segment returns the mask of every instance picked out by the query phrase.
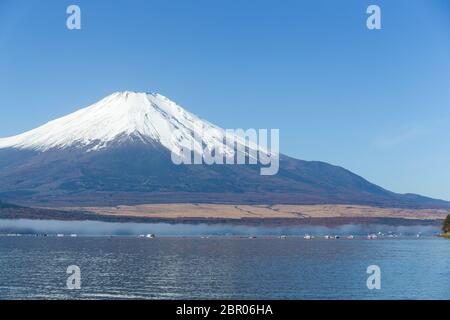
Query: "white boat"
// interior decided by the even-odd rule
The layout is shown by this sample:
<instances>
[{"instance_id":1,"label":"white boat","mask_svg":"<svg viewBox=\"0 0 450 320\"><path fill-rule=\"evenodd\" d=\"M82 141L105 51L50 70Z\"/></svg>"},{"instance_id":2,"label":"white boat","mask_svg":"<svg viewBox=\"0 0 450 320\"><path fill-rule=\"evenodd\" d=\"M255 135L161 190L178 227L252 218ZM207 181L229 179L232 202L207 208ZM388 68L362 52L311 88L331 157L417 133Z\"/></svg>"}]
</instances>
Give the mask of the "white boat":
<instances>
[{"instance_id":1,"label":"white boat","mask_svg":"<svg viewBox=\"0 0 450 320\"><path fill-rule=\"evenodd\" d=\"M310 240L314 238L310 235L305 235L304 238L306 240Z\"/></svg>"},{"instance_id":2,"label":"white boat","mask_svg":"<svg viewBox=\"0 0 450 320\"><path fill-rule=\"evenodd\" d=\"M325 235L324 238L328 240L329 239L330 239L332 238L328 235Z\"/></svg>"},{"instance_id":3,"label":"white boat","mask_svg":"<svg viewBox=\"0 0 450 320\"><path fill-rule=\"evenodd\" d=\"M153 234L148 234L144 237L148 238L152 238L151 239L155 238L155 235Z\"/></svg>"},{"instance_id":4,"label":"white boat","mask_svg":"<svg viewBox=\"0 0 450 320\"><path fill-rule=\"evenodd\" d=\"M70 234L70 237L77 237L77 234Z\"/></svg>"},{"instance_id":5,"label":"white boat","mask_svg":"<svg viewBox=\"0 0 450 320\"><path fill-rule=\"evenodd\" d=\"M64 237L64 234L58 234L55 236L60 237Z\"/></svg>"},{"instance_id":6,"label":"white boat","mask_svg":"<svg viewBox=\"0 0 450 320\"><path fill-rule=\"evenodd\" d=\"M283 235L278 238L282 239L287 239L287 236L285 235Z\"/></svg>"},{"instance_id":7,"label":"white boat","mask_svg":"<svg viewBox=\"0 0 450 320\"><path fill-rule=\"evenodd\" d=\"M347 238L347 239L352 240L354 239L354 236L353 235L349 235Z\"/></svg>"},{"instance_id":8,"label":"white boat","mask_svg":"<svg viewBox=\"0 0 450 320\"><path fill-rule=\"evenodd\" d=\"M368 234L368 239L371 240L375 240L379 237L377 235L373 234L369 235Z\"/></svg>"}]
</instances>

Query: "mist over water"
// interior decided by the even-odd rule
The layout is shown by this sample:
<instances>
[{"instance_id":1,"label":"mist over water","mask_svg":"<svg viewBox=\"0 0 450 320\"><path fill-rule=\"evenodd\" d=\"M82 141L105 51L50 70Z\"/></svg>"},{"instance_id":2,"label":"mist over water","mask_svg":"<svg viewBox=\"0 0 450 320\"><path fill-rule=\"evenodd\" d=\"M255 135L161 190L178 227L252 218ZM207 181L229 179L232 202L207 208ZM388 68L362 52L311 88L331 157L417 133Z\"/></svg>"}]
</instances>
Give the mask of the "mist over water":
<instances>
[{"instance_id":1,"label":"mist over water","mask_svg":"<svg viewBox=\"0 0 450 320\"><path fill-rule=\"evenodd\" d=\"M0 219L0 234L14 233L21 234L73 234L89 236L129 236L152 233L158 236L203 236L207 235L216 236L278 236L282 235L299 236L307 234L315 235L319 236L328 234L344 236L349 234L356 235L366 235L370 233L376 233L380 232L386 234L391 233L406 236L413 236L420 234L426 236L430 236L438 234L440 230L438 226L404 226L348 224L334 227L314 226L273 227L218 224L184 224L154 223L121 223L90 221L72 221L9 219Z\"/></svg>"}]
</instances>

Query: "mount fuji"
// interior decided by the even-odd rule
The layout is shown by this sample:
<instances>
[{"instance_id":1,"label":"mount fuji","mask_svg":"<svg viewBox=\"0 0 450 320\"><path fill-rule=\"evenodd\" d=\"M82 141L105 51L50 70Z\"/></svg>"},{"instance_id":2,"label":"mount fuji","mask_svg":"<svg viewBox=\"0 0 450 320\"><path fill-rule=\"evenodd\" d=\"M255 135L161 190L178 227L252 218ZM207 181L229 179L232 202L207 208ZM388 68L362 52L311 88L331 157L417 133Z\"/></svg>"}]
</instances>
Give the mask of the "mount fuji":
<instances>
[{"instance_id":1,"label":"mount fuji","mask_svg":"<svg viewBox=\"0 0 450 320\"><path fill-rule=\"evenodd\" d=\"M384 189L343 168L316 161L311 162L299 160L280 154L278 174L273 176L260 176L260 165L175 165L171 159L171 151L189 147L193 153L202 153L204 146L214 148L224 155L235 154L236 150L233 146L223 144L223 129L194 115L162 95L127 91L115 93L88 107L19 135L0 139L0 200L24 204L52 206L69 205L106 205L187 202L191 203L268 204L355 204L388 207L423 208L450 208L450 203L412 194L397 194ZM203 132L201 141L195 140L194 136L197 131ZM241 137L235 137L238 144L243 142ZM249 149L245 149L245 156L250 157ZM175 130L179 134L174 138Z\"/></svg>"}]
</instances>

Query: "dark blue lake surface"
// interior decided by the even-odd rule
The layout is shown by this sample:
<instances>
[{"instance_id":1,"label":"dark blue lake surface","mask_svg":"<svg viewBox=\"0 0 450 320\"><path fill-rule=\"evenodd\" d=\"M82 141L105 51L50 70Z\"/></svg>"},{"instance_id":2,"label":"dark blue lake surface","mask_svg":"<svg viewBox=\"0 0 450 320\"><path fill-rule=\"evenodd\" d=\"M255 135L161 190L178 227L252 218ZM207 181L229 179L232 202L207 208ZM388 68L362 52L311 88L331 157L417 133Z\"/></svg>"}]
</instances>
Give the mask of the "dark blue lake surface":
<instances>
[{"instance_id":1,"label":"dark blue lake surface","mask_svg":"<svg viewBox=\"0 0 450 320\"><path fill-rule=\"evenodd\" d=\"M0 237L0 299L109 299L113 298L158 299L336 299L450 299L450 240L436 238L408 239L352 240L342 239L336 240L289 238L285 240L274 238L243 239L237 238L169 238L143 239L132 237L79 237L75 238L35 237ZM81 269L81 289L75 291L66 289L66 270L69 265L78 265ZM369 265L378 265L381 269L381 290L370 291L366 285L367 275L366 270Z\"/></svg>"}]
</instances>

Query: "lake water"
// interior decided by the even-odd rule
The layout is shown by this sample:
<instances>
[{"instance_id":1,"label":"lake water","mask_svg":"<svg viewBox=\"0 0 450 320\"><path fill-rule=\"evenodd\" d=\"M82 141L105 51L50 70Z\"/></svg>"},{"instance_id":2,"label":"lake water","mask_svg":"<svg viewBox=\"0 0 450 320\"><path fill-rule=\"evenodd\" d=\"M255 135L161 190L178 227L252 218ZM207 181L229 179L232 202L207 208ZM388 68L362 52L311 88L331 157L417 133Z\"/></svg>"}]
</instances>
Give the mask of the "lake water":
<instances>
[{"instance_id":1,"label":"lake water","mask_svg":"<svg viewBox=\"0 0 450 320\"><path fill-rule=\"evenodd\" d=\"M20 237L0 237L0 299L239 299L450 299L450 240L435 238L415 238L368 240L363 239L353 240L327 240L321 239L309 240L293 237L286 240L266 237L247 239L236 237L215 237L202 239L198 237L168 237L152 239L145 239L134 237L79 237L75 238L37 237L24 236ZM381 290L369 290L366 285L367 275L366 270L369 265L378 265L381 269ZM78 265L81 270L81 290L66 289L67 271L68 265Z\"/></svg>"}]
</instances>

